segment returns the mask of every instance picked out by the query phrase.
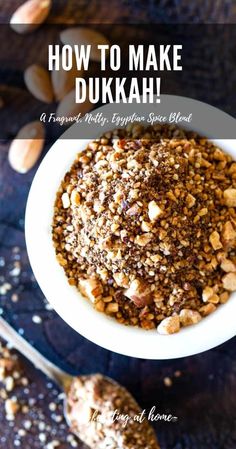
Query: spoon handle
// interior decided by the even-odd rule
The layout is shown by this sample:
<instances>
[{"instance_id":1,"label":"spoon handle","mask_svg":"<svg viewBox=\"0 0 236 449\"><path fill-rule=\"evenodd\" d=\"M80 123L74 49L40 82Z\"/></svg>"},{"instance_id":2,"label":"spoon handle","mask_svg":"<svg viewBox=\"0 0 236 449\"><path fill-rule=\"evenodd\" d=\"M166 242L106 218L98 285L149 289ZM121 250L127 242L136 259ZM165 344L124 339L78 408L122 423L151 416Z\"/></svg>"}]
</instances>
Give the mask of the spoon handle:
<instances>
[{"instance_id":1,"label":"spoon handle","mask_svg":"<svg viewBox=\"0 0 236 449\"><path fill-rule=\"evenodd\" d=\"M7 341L24 356L47 376L59 385L60 388L64 389L68 388L73 378L68 374L49 361L42 355L32 346L13 329L1 316L0 318L0 336Z\"/></svg>"}]
</instances>

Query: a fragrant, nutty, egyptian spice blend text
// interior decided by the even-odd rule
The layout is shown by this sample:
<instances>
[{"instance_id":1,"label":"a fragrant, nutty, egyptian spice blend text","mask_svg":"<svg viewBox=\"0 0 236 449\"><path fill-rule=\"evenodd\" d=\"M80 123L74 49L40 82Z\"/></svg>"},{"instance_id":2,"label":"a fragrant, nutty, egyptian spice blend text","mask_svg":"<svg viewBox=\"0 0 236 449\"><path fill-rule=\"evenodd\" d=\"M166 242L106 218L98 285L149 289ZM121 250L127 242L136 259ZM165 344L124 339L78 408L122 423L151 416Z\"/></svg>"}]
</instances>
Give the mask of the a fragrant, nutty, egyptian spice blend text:
<instances>
[{"instance_id":1,"label":"a fragrant, nutty, egyptian spice blend text","mask_svg":"<svg viewBox=\"0 0 236 449\"><path fill-rule=\"evenodd\" d=\"M133 125L125 130L116 130L90 143L84 151L78 154L76 160L62 182L56 197L53 226L53 238L58 261L63 267L71 285L77 286L84 296L93 302L96 309L114 317L121 323L139 326L145 329L157 328L161 334L175 333L183 326L197 323L205 316L213 312L219 304L225 303L229 297L229 292L236 290L236 165L227 154L208 140L173 127L159 126L145 128L139 125Z\"/></svg>"}]
</instances>

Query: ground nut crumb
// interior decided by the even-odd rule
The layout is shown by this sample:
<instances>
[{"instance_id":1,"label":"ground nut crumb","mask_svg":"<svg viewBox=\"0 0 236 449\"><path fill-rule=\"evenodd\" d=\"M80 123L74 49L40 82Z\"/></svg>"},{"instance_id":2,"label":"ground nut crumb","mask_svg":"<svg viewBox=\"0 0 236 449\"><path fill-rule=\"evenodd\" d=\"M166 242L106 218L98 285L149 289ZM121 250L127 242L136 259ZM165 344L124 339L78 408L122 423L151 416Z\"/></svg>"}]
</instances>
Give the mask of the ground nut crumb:
<instances>
[{"instance_id":1,"label":"ground nut crumb","mask_svg":"<svg viewBox=\"0 0 236 449\"><path fill-rule=\"evenodd\" d=\"M112 316L122 324L138 326L148 330L158 328L166 330L167 324L172 322L174 331L212 312L229 298L228 292L236 290L236 164L231 158L211 142L193 133L184 131L174 126L144 127L140 125L131 125L125 129L115 130L90 143L77 157L74 163L62 181L55 202L53 226L53 239L57 260L64 269L70 285L76 286L93 304L96 310Z\"/></svg>"}]
</instances>

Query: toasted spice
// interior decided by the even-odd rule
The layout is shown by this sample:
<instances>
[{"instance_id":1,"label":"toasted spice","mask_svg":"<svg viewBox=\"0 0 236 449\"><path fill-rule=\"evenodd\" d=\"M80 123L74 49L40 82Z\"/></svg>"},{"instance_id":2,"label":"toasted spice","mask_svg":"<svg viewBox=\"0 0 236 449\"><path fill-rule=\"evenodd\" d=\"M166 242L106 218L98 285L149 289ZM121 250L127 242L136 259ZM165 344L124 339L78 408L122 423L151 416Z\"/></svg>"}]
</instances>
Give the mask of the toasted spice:
<instances>
[{"instance_id":1,"label":"toasted spice","mask_svg":"<svg viewBox=\"0 0 236 449\"><path fill-rule=\"evenodd\" d=\"M229 156L211 142L193 133L187 133L173 126L162 126L146 127L135 124L123 130L115 130L90 143L84 151L78 154L74 163L62 182L57 194L53 223L53 239L58 261L63 267L71 285L75 285L93 304L95 308L116 318L120 323L133 325L148 329L158 328L161 333L169 334L178 331L180 327L199 322L201 318L214 311L219 304L226 302L229 296L226 292L236 290L236 225L235 196L236 188L235 165Z\"/></svg>"}]
</instances>

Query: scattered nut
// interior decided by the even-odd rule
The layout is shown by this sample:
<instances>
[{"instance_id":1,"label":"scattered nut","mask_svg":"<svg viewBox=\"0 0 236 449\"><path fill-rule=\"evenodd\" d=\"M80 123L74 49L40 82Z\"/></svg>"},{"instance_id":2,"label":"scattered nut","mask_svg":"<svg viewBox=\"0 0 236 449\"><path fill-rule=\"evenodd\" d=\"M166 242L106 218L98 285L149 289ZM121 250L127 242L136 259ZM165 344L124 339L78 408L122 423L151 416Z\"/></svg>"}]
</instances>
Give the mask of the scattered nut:
<instances>
[{"instance_id":1,"label":"scattered nut","mask_svg":"<svg viewBox=\"0 0 236 449\"><path fill-rule=\"evenodd\" d=\"M68 71L62 70L60 61L60 70L53 70L51 75L52 83L53 88L55 97L57 101L60 101L75 88L75 78L83 75L83 72L77 70L76 63L74 59L74 63L72 69ZM58 107L57 112L57 116L66 115L66 113L71 114L71 109L75 102L74 103L75 96L74 91L70 96L66 98L64 102Z\"/></svg>"},{"instance_id":2,"label":"scattered nut","mask_svg":"<svg viewBox=\"0 0 236 449\"><path fill-rule=\"evenodd\" d=\"M98 32L89 28L83 27L76 27L72 28L68 28L60 33L60 38L63 44L72 45L91 45L91 50L90 54L91 60L100 61L101 56L100 52L97 47L99 45L108 45L109 43L105 36Z\"/></svg>"},{"instance_id":3,"label":"scattered nut","mask_svg":"<svg viewBox=\"0 0 236 449\"><path fill-rule=\"evenodd\" d=\"M10 399L10 398L5 401L5 409L8 421L9 420L14 420L15 416L19 409L19 405L16 400Z\"/></svg>"},{"instance_id":4,"label":"scattered nut","mask_svg":"<svg viewBox=\"0 0 236 449\"><path fill-rule=\"evenodd\" d=\"M53 92L51 80L48 72L40 65L35 64L30 66L26 69L24 73L24 77L25 83L28 89L37 99L46 103L50 103L53 102Z\"/></svg>"},{"instance_id":5,"label":"scattered nut","mask_svg":"<svg viewBox=\"0 0 236 449\"><path fill-rule=\"evenodd\" d=\"M92 104L87 100L82 103L76 103L75 94L75 89L73 89L62 98L61 102L60 102L56 111L56 116L59 117L64 117L65 119L65 123L66 125L70 125L72 120L80 114L82 116L86 113L90 111L92 107Z\"/></svg>"},{"instance_id":6,"label":"scattered nut","mask_svg":"<svg viewBox=\"0 0 236 449\"><path fill-rule=\"evenodd\" d=\"M21 34L25 34L33 31L43 23L47 17L51 8L52 0L28 0L17 8L17 9L10 19L10 25L13 30Z\"/></svg>"},{"instance_id":7,"label":"scattered nut","mask_svg":"<svg viewBox=\"0 0 236 449\"><path fill-rule=\"evenodd\" d=\"M42 151L44 145L44 141L45 135L43 124L39 121L35 121L28 124L21 128L17 135L10 145L8 158L11 166L14 170L22 174L28 172L34 165L37 161Z\"/></svg>"}]
</instances>

